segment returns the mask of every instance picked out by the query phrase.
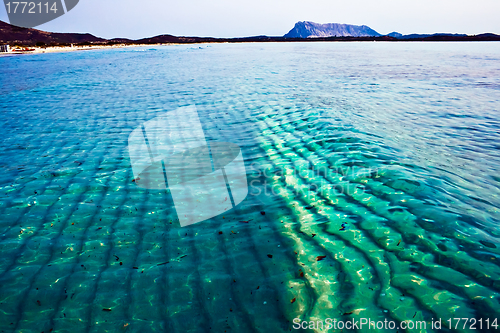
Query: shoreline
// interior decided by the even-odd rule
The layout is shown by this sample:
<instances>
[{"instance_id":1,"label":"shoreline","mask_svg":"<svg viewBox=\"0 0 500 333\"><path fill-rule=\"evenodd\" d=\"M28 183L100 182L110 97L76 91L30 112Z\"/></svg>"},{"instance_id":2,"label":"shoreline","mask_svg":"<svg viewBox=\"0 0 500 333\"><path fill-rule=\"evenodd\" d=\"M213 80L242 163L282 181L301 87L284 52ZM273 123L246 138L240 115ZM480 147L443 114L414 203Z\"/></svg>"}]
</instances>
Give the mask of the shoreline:
<instances>
[{"instance_id":1,"label":"shoreline","mask_svg":"<svg viewBox=\"0 0 500 333\"><path fill-rule=\"evenodd\" d=\"M0 52L0 57L5 56L34 54L55 53L59 53L80 51L99 50L124 48L147 47L178 45L189 45L212 44L225 44L256 43L281 43L286 41L280 40L264 40L260 41L247 40L243 41L204 41L188 43L177 43L173 42L169 43L151 43L131 44L121 43L123 44L103 45L82 45L60 46L25 46L13 48L8 52ZM445 43L478 42L495 42L493 41L471 40L470 41L456 40L451 41L447 40L379 40L375 39L363 40L323 40L318 39L314 40L290 40L285 42L350 42L366 42L370 43L374 42L399 43L411 43L420 42L437 43L441 42ZM21 48L27 50L13 51L19 49Z\"/></svg>"},{"instance_id":2,"label":"shoreline","mask_svg":"<svg viewBox=\"0 0 500 333\"><path fill-rule=\"evenodd\" d=\"M95 50L114 49L121 48L144 47L158 46L169 45L174 45L174 43L170 44L127 44L105 45L89 45L81 46L83 45L65 46L57 46L41 47L37 46L29 47L22 47L29 50L25 51L13 51L19 48L12 49L8 52L4 52L0 53L0 56L17 55L39 54L50 53L58 53L69 52L82 51Z\"/></svg>"}]
</instances>

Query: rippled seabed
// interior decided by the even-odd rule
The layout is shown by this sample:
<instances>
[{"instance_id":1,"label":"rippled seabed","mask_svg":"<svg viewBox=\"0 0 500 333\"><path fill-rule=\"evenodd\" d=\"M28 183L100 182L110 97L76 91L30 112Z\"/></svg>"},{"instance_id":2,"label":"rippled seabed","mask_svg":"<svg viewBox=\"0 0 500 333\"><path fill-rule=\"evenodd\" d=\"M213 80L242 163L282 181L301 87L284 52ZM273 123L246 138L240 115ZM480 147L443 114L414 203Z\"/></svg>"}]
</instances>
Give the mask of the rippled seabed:
<instances>
[{"instance_id":1,"label":"rippled seabed","mask_svg":"<svg viewBox=\"0 0 500 333\"><path fill-rule=\"evenodd\" d=\"M498 318L500 311L500 119L500 43L275 43L265 44L170 46L8 57L0 58L0 171L0 332L21 332L280 332L293 330L292 320L358 319L426 320L429 333L432 318ZM168 191L141 189L134 184L126 140L133 129L158 115L185 105L196 105L207 139L234 142L242 148L250 187L248 197L232 212L181 229Z\"/></svg>"}]
</instances>

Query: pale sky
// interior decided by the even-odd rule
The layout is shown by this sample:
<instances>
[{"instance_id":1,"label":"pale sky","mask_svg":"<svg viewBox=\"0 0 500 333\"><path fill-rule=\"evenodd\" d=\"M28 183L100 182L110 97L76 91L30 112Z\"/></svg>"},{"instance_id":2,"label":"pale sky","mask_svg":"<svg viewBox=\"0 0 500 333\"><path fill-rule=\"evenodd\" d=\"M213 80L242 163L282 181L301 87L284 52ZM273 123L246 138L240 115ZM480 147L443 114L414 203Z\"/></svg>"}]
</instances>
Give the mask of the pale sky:
<instances>
[{"instance_id":1,"label":"pale sky","mask_svg":"<svg viewBox=\"0 0 500 333\"><path fill-rule=\"evenodd\" d=\"M311 21L319 23L343 23L361 25L367 25L383 35L395 31L405 34L444 32L474 34L489 32L500 34L500 0L476 0L472 1L458 0L358 0L354 1L320 0L177 0L80 0L79 4L64 16L35 28L53 32L88 32L97 36L106 38L123 37L135 39L163 34L170 34L180 36L199 36L230 37L264 35L273 36L281 36L288 32L297 21ZM0 8L0 20L8 22L6 10L3 4Z\"/></svg>"}]
</instances>

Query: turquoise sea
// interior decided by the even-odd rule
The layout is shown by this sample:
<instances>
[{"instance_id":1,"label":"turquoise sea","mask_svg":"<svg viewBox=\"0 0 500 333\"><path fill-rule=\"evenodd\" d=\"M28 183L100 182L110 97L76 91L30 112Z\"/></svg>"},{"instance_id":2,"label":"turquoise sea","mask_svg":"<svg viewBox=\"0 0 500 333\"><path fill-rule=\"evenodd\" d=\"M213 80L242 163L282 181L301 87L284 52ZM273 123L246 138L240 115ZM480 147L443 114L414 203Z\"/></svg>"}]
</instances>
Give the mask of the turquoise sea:
<instances>
[{"instance_id":1,"label":"turquoise sea","mask_svg":"<svg viewBox=\"0 0 500 333\"><path fill-rule=\"evenodd\" d=\"M493 332L500 323L500 71L500 43L354 42L173 45L0 57L0 332L329 332ZM208 142L228 141L241 147L249 190L246 198L237 207L205 221L181 228L169 190L137 187L127 146L130 133L143 123L184 106L195 106ZM397 327L330 328L309 324L327 321L393 321ZM400 328L405 320L426 323L426 327ZM433 325L441 319L442 329Z\"/></svg>"}]
</instances>

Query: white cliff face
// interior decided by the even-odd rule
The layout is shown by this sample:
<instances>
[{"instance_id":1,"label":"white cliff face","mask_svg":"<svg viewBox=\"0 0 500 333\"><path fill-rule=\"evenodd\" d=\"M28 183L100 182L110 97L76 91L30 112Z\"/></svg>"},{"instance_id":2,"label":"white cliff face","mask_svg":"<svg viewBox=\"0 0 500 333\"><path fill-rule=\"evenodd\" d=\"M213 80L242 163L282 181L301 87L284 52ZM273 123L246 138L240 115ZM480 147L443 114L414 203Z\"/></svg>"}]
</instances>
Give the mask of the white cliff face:
<instances>
[{"instance_id":1,"label":"white cliff face","mask_svg":"<svg viewBox=\"0 0 500 333\"><path fill-rule=\"evenodd\" d=\"M304 38L325 37L338 36L336 37L350 36L355 37L376 36L380 36L379 33L365 25L359 26L346 24L332 23L322 24L306 21L300 21L295 24L294 28L289 31L284 37L293 38Z\"/></svg>"}]
</instances>

